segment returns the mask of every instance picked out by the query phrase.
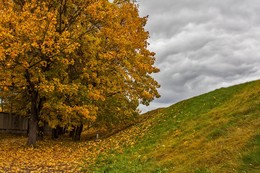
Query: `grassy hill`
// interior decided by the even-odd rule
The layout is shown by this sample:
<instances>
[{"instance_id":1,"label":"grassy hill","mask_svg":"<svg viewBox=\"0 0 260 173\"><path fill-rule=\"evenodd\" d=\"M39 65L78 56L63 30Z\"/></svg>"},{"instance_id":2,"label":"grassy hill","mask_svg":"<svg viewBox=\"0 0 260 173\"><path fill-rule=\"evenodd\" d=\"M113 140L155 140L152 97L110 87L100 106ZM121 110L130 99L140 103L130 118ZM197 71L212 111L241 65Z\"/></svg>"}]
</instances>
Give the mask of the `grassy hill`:
<instances>
[{"instance_id":1,"label":"grassy hill","mask_svg":"<svg viewBox=\"0 0 260 173\"><path fill-rule=\"evenodd\" d=\"M52 140L47 135L42 141L38 141L36 148L25 146L28 137L24 136L0 133L0 172L64 172L131 173L158 173L162 172L191 173L230 173L234 172L249 173L260 173L260 80L256 81L221 89L178 103L167 108L163 108L152 111L140 116L140 122L119 132L108 137L101 138L97 140L89 140L88 136L82 136L82 141L76 143L66 136L64 136L56 140Z\"/></svg>"},{"instance_id":2,"label":"grassy hill","mask_svg":"<svg viewBox=\"0 0 260 173\"><path fill-rule=\"evenodd\" d=\"M251 82L226 88L222 88L209 93L180 102L167 108L160 109L149 112L143 115L143 122L132 128L145 129L141 132L143 137L139 138L137 134L130 130L128 135L132 135L138 142L131 147L127 148L121 153L111 151L109 155L100 155L92 169L96 172L116 172L120 173L135 172L152 172L209 173L230 172L253 173L260 173L260 80Z\"/></svg>"}]
</instances>

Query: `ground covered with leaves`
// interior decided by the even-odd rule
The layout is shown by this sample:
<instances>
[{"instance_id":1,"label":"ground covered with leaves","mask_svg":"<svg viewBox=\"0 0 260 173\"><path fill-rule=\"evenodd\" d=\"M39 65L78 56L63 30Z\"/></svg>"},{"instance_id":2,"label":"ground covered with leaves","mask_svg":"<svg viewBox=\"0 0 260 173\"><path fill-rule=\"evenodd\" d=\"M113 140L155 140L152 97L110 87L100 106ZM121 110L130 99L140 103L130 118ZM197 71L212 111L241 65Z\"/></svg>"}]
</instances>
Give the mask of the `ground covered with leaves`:
<instances>
[{"instance_id":1,"label":"ground covered with leaves","mask_svg":"<svg viewBox=\"0 0 260 173\"><path fill-rule=\"evenodd\" d=\"M37 143L37 147L33 148L25 145L26 143L27 137L0 133L0 172L67 172L91 172L90 168L94 164L96 160L99 155L105 155L114 151L118 153L122 152L125 147L128 147L133 145L142 137L149 126L145 123L143 123L124 130L110 137L98 140L88 140L84 139L80 142L75 142L71 141L71 139L64 137L58 140L52 140L47 137L44 140Z\"/></svg>"}]
</instances>

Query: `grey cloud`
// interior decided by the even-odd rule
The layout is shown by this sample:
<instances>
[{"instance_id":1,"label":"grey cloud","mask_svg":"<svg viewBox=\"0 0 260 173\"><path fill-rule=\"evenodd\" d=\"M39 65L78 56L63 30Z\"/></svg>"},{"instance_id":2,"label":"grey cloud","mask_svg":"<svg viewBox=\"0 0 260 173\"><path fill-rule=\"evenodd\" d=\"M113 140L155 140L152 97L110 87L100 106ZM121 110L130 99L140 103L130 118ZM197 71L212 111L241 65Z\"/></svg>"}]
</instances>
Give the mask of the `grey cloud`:
<instances>
[{"instance_id":1,"label":"grey cloud","mask_svg":"<svg viewBox=\"0 0 260 173\"><path fill-rule=\"evenodd\" d=\"M227 0L223 1L217 0L212 0L208 1L202 0L141 0L140 5L140 11L141 15L145 15L149 14L147 29L150 33L150 49L158 54L156 64L161 70L160 74L154 74L155 79L162 85L159 91L163 97L152 102L150 107L146 108L142 106L142 110L148 110L153 109L159 106L167 106L176 102L220 87L224 87L252 80L260 79L260 1L256 0L245 1L243 0Z\"/></svg>"}]
</instances>

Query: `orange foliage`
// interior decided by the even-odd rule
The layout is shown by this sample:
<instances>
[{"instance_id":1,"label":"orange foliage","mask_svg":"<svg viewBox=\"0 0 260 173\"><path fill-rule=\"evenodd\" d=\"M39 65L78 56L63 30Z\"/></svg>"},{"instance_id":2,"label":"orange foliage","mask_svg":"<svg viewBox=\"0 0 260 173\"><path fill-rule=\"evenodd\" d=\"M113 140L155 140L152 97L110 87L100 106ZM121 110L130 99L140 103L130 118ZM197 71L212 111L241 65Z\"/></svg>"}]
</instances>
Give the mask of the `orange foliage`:
<instances>
[{"instance_id":1,"label":"orange foliage","mask_svg":"<svg viewBox=\"0 0 260 173\"><path fill-rule=\"evenodd\" d=\"M159 71L154 65L155 58L154 53L147 50L149 33L144 30L147 18L139 17L137 6L129 1L116 1L112 3L106 0L62 1L45 1L41 0L37 1L7 0L0 3L0 87L12 89L8 92L0 89L0 97L4 98L6 102L12 102L18 107L17 112L30 113L30 131L28 144L35 144L37 131L35 126L41 121L46 121L51 126L72 126L87 122L93 122L97 120L98 110L102 110L103 106L113 106L113 104L106 104L107 99L116 95L116 99L129 100L123 101L124 105L115 105L116 107L123 106L132 106L131 111L134 115L137 111L138 101L146 105L159 95L157 91L159 85L150 75ZM122 117L126 110L122 109Z\"/></svg>"}]
</instances>

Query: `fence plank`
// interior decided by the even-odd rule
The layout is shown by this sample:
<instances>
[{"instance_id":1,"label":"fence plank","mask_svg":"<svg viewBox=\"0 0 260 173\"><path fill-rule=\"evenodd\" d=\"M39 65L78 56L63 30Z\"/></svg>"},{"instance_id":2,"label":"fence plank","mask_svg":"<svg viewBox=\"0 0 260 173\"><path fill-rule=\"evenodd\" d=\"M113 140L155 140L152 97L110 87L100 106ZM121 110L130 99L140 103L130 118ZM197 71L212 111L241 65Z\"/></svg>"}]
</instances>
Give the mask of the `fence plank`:
<instances>
[{"instance_id":1,"label":"fence plank","mask_svg":"<svg viewBox=\"0 0 260 173\"><path fill-rule=\"evenodd\" d=\"M12 133L27 133L28 123L28 118L26 117L19 116L14 114L4 113L5 112L0 112L0 131L2 131Z\"/></svg>"}]
</instances>

